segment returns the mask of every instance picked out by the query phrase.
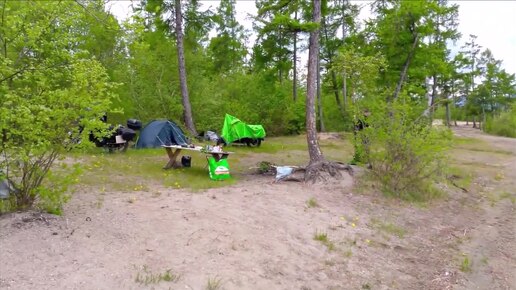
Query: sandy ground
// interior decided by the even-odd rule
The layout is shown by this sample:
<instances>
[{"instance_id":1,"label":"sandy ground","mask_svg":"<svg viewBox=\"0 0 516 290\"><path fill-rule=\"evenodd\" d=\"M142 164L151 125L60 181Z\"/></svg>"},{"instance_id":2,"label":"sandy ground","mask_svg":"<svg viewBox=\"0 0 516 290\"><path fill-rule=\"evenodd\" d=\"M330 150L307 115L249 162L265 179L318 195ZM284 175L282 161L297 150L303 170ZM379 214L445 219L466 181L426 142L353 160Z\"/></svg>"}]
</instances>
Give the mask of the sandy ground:
<instances>
[{"instance_id":1,"label":"sandy ground","mask_svg":"<svg viewBox=\"0 0 516 290\"><path fill-rule=\"evenodd\" d=\"M424 206L409 204L386 198L377 193L358 193L350 176L346 175L339 181L320 185L308 185L300 183L272 183L272 176L249 176L234 186L195 193L150 185L154 193L144 192L136 199L130 199L134 192L91 192L85 187L70 201L61 217L28 212L0 216L0 288L11 289L451 289L515 289L516 257L514 204L507 198L491 204L484 192L507 190L513 195L516 188L516 140L482 135L479 131L462 127L455 130L458 135L483 139L497 149L512 152L503 154L456 149L453 158L461 162L474 162L486 165L475 171L481 173L467 193L453 187L448 188L449 196ZM158 281L154 278L168 270L179 277L173 281ZM460 266L464 256L472 257L471 272L461 272ZM315 233L327 233L327 245L313 239ZM490 174L505 173L503 180L494 180ZM308 207L307 202L311 197L317 201L318 207Z\"/></svg>"}]
</instances>

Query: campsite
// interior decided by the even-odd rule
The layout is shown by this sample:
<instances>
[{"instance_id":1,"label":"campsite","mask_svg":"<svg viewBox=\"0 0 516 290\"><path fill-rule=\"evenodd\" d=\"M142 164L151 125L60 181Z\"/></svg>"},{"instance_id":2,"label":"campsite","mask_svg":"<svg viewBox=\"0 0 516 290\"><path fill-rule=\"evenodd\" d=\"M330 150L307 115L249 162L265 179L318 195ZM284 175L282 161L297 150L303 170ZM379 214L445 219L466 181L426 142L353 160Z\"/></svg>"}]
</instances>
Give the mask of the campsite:
<instances>
[{"instance_id":1,"label":"campsite","mask_svg":"<svg viewBox=\"0 0 516 290\"><path fill-rule=\"evenodd\" d=\"M62 217L25 211L0 218L0 231L2 269L1 286L8 289L58 288L139 289L205 289L209 283L220 284L219 289L362 289L368 285L373 289L445 289L453 287L461 289L509 289L514 282L511 257L514 253L514 196L506 195L515 187L516 142L512 139L481 135L475 130L462 125L456 131L458 136L453 163L457 168L458 182L467 192L449 184L447 197L425 205L412 204L384 198L380 193L353 182L349 176L337 182L313 185L296 182L274 182L274 176L256 174L256 164L265 159L279 164L302 165L307 161L306 144L302 137L271 137L259 148L237 147L230 161L233 178L222 182L209 180L201 154L192 154L192 168L164 171L161 167L166 161L164 149L129 150L123 154L80 154L67 157L65 161L78 160L86 167L71 201L66 204ZM321 147L332 159L345 161L352 153L349 134L321 134ZM469 266L472 272L462 272L460 268Z\"/></svg>"},{"instance_id":2,"label":"campsite","mask_svg":"<svg viewBox=\"0 0 516 290\"><path fill-rule=\"evenodd\" d=\"M144 0L123 1L80 0L74 1L0 1L0 289L189 289L200 290L245 289L322 289L516 289L516 65L512 40L514 21L516 2L448 1L257 0L251 1Z\"/></svg>"}]
</instances>

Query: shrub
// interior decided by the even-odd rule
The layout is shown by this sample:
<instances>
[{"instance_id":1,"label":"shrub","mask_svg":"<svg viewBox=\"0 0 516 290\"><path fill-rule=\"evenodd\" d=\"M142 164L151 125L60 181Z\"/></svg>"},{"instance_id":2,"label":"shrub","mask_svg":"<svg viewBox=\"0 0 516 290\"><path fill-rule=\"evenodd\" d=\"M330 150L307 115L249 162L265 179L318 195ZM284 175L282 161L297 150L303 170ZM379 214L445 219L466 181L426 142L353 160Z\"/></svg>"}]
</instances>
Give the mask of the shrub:
<instances>
[{"instance_id":1,"label":"shrub","mask_svg":"<svg viewBox=\"0 0 516 290\"><path fill-rule=\"evenodd\" d=\"M53 164L61 153L74 147L87 145L89 132L98 130L100 135L107 133L106 125L99 120L110 106L114 88L104 67L85 51L78 47L83 31L70 29L68 24L78 22L77 15L82 15L82 8L70 2L39 1L28 4L15 1L4 2L6 11L11 11L2 26L10 28L5 31L3 37L12 40L5 43L3 59L0 63L0 73L3 77L0 83L0 168L14 189L8 201L2 201L0 208L10 210L30 207L37 204L54 213L59 213L59 208L67 199L64 193L69 182L67 178L61 180L55 174L45 182L46 178L53 168Z\"/></svg>"},{"instance_id":2,"label":"shrub","mask_svg":"<svg viewBox=\"0 0 516 290\"><path fill-rule=\"evenodd\" d=\"M451 132L446 128L431 128L428 120L420 115L416 108L406 105L395 104L389 109L384 108L373 111L369 122L370 126L358 134L357 147L364 152L371 167L370 173L374 180L380 184L384 193L404 199L419 201L429 199L437 193L434 184L441 178L445 165L446 151L449 146L451 138Z\"/></svg>"},{"instance_id":3,"label":"shrub","mask_svg":"<svg viewBox=\"0 0 516 290\"><path fill-rule=\"evenodd\" d=\"M497 116L493 117L487 118L486 123L484 129L487 133L500 136L503 136L516 138L516 106L513 106L511 110L504 112Z\"/></svg>"},{"instance_id":4,"label":"shrub","mask_svg":"<svg viewBox=\"0 0 516 290\"><path fill-rule=\"evenodd\" d=\"M97 61L86 61L80 60L61 70L67 69L71 76L69 87L54 87L48 80L46 76L36 75L24 76L29 79L33 79L35 84L33 89L44 91L35 99L27 87L22 90L11 89L1 102L0 117L2 121L0 128L2 135L0 139L0 168L5 172L5 177L14 187L13 197L8 201L11 209L22 209L31 207L36 203L42 205L42 208L58 214L60 206L67 200L63 195L69 183L67 178L51 179L46 184L44 181L51 171L54 163L62 152L77 147L84 147L89 145L88 138L89 132L94 131L104 135L107 131L106 125L100 121L99 117L108 109L111 85L107 81L107 76L102 66ZM48 77L52 76L52 72L48 72Z\"/></svg>"}]
</instances>

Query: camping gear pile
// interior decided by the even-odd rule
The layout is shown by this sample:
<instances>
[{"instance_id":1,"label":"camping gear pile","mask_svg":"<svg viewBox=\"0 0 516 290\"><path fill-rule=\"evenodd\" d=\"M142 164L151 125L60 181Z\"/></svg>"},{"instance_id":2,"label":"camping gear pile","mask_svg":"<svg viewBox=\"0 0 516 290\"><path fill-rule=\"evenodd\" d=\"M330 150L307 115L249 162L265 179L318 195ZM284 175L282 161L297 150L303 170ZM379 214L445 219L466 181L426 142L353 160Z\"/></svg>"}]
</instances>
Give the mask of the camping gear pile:
<instances>
[{"instance_id":1,"label":"camping gear pile","mask_svg":"<svg viewBox=\"0 0 516 290\"><path fill-rule=\"evenodd\" d=\"M129 119L127 122L127 127L120 125L116 127L111 127L112 135L105 138L95 138L93 134L90 134L90 140L95 143L98 147L106 147L111 151L119 149L125 151L128 147L128 143L136 138L136 131L141 130L135 145L136 149L149 148L156 148L170 146L181 149L186 148L192 150L196 148L185 135L183 131L175 122L168 120L153 120L142 128L142 121L135 119ZM222 145L237 143L245 144L248 146L260 146L266 135L265 130L262 125L250 125L233 116L226 114L225 117L221 137L213 130L202 133L196 138L206 141L216 142L216 146L207 146L198 150L212 156L207 158L210 178L214 180L222 180L230 178L227 156L232 152L224 152ZM191 167L192 157L186 155L181 157L181 167Z\"/></svg>"},{"instance_id":2,"label":"camping gear pile","mask_svg":"<svg viewBox=\"0 0 516 290\"><path fill-rule=\"evenodd\" d=\"M225 117L222 132L222 137L227 144L236 143L240 143L245 144L248 146L260 146L266 135L264 127L261 125L249 125L237 118L226 113Z\"/></svg>"},{"instance_id":3,"label":"camping gear pile","mask_svg":"<svg viewBox=\"0 0 516 290\"><path fill-rule=\"evenodd\" d=\"M93 133L90 133L90 141L95 143L96 146L106 148L111 152L117 150L125 151L129 147L129 142L134 140L136 136L136 131L141 129L142 125L142 121L135 119L129 119L127 122L127 128L119 124L116 128L111 125L109 129L113 132L110 136L102 138L95 137Z\"/></svg>"}]
</instances>

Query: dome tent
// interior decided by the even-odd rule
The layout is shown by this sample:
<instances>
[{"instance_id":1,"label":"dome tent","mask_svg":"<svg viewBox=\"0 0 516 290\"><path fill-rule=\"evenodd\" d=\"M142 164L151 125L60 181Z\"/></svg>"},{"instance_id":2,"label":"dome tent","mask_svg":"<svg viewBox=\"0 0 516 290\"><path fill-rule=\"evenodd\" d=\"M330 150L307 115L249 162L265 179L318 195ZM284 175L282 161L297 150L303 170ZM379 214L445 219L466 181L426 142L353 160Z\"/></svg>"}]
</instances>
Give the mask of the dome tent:
<instances>
[{"instance_id":1,"label":"dome tent","mask_svg":"<svg viewBox=\"0 0 516 290\"><path fill-rule=\"evenodd\" d=\"M155 148L159 147L163 145L186 145L189 143L185 135L180 127L175 123L169 120L154 120L149 123L141 130L139 138L136 144L136 148Z\"/></svg>"}]
</instances>

